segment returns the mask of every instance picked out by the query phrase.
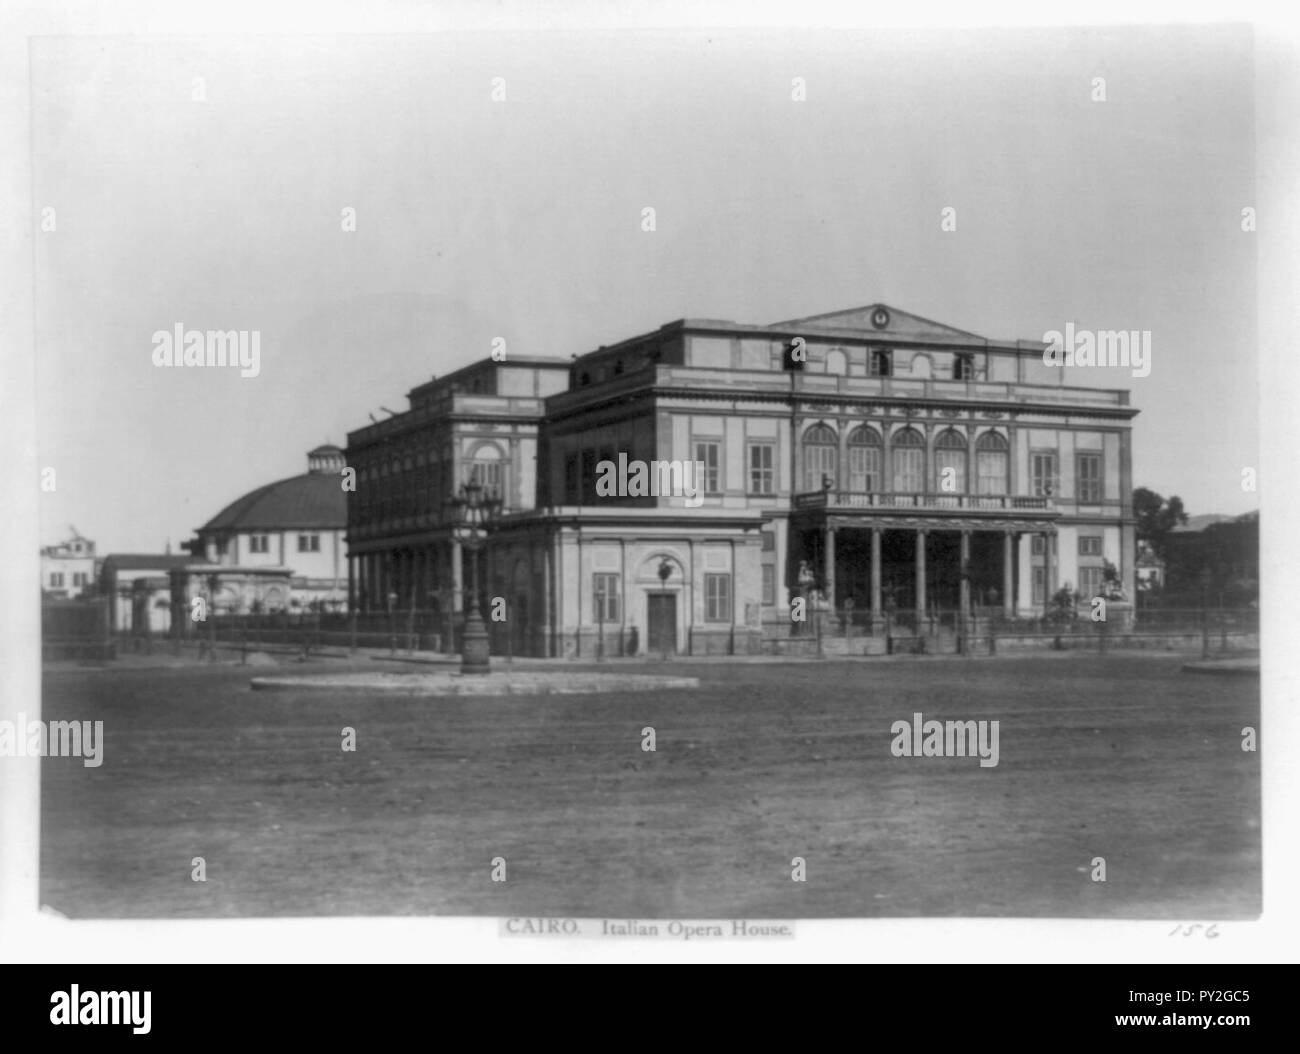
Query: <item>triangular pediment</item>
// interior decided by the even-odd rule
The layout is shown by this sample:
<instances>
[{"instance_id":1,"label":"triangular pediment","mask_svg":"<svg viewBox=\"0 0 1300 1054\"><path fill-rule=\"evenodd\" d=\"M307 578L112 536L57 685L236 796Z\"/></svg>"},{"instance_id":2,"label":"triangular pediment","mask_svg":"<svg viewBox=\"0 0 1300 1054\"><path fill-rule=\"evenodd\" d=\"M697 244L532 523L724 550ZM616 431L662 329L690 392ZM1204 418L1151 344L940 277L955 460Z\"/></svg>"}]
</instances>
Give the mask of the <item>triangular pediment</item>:
<instances>
[{"instance_id":1,"label":"triangular pediment","mask_svg":"<svg viewBox=\"0 0 1300 1054\"><path fill-rule=\"evenodd\" d=\"M983 341L980 336L897 309L886 304L877 303L855 308L775 323L772 328L818 331L851 331L869 335L909 338L921 340Z\"/></svg>"}]
</instances>

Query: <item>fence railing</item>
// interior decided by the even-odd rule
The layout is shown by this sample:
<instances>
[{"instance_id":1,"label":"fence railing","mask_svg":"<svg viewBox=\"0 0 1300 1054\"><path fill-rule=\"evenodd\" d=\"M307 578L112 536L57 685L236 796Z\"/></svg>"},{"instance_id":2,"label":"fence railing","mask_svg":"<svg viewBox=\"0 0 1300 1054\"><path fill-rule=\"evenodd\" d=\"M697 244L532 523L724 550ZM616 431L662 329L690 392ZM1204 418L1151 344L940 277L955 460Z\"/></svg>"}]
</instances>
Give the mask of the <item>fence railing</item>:
<instances>
[{"instance_id":1,"label":"fence railing","mask_svg":"<svg viewBox=\"0 0 1300 1054\"><path fill-rule=\"evenodd\" d=\"M1259 616L1258 609L1171 609L1141 612L1130 618L1131 608L1119 619L1093 621L1089 607L1029 617L1009 616L999 607L974 607L966 614L957 609L930 607L923 614L906 608L887 612L810 610L805 621L796 621L766 612L761 621L761 639L765 645L816 644L818 651L842 650L841 642L873 642L889 653L898 650L931 652L996 652L1000 642L1063 649L1164 646L1184 650L1197 650L1206 655L1258 650Z\"/></svg>"}]
</instances>

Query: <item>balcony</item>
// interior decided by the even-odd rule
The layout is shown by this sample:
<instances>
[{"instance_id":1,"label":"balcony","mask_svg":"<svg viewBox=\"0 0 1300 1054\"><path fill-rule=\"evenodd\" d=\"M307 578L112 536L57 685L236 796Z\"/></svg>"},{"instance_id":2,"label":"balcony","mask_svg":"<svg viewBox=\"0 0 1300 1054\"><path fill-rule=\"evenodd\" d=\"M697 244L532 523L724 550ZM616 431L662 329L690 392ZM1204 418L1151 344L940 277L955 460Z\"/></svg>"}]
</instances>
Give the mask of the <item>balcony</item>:
<instances>
[{"instance_id":1,"label":"balcony","mask_svg":"<svg viewBox=\"0 0 1300 1054\"><path fill-rule=\"evenodd\" d=\"M909 510L1027 514L1036 513L1052 514L1057 510L1049 497L1005 495L969 495L946 493L895 493L857 492L833 489L826 491L808 492L794 495L793 504L796 510Z\"/></svg>"}]
</instances>

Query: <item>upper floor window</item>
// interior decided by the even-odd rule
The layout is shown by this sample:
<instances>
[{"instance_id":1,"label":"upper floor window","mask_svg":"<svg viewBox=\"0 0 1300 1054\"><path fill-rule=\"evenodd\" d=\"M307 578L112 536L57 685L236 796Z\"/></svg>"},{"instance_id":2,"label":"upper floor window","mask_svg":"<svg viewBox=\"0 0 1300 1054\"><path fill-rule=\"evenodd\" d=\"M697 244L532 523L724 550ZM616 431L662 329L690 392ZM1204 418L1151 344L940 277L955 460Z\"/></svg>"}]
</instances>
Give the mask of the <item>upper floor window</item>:
<instances>
[{"instance_id":1,"label":"upper floor window","mask_svg":"<svg viewBox=\"0 0 1300 1054\"><path fill-rule=\"evenodd\" d=\"M320 535L316 533L309 534L299 534L297 538L297 546L298 552L320 552Z\"/></svg>"},{"instance_id":2,"label":"upper floor window","mask_svg":"<svg viewBox=\"0 0 1300 1054\"><path fill-rule=\"evenodd\" d=\"M570 454L565 457L564 468L564 500L566 504L573 505L581 504L581 487L579 473L578 454Z\"/></svg>"},{"instance_id":3,"label":"upper floor window","mask_svg":"<svg viewBox=\"0 0 1300 1054\"><path fill-rule=\"evenodd\" d=\"M249 536L249 549L250 553L269 553L269 536L265 534L254 534Z\"/></svg>"},{"instance_id":4,"label":"upper floor window","mask_svg":"<svg viewBox=\"0 0 1300 1054\"><path fill-rule=\"evenodd\" d=\"M978 493L982 495L1004 495L1008 493L1009 442L998 432L987 432L976 441L976 463L978 482Z\"/></svg>"},{"instance_id":5,"label":"upper floor window","mask_svg":"<svg viewBox=\"0 0 1300 1054\"><path fill-rule=\"evenodd\" d=\"M61 588L64 584L64 572L51 572L50 577L50 586L53 588Z\"/></svg>"},{"instance_id":6,"label":"upper floor window","mask_svg":"<svg viewBox=\"0 0 1300 1054\"><path fill-rule=\"evenodd\" d=\"M87 584L88 578L87 574L84 572L73 572L73 587L83 587Z\"/></svg>"},{"instance_id":7,"label":"upper floor window","mask_svg":"<svg viewBox=\"0 0 1300 1054\"><path fill-rule=\"evenodd\" d=\"M475 450L468 464L468 482L475 483L482 488L484 496L499 499L505 499L506 481L506 465L501 451L495 444L484 444Z\"/></svg>"},{"instance_id":8,"label":"upper floor window","mask_svg":"<svg viewBox=\"0 0 1300 1054\"><path fill-rule=\"evenodd\" d=\"M701 473L699 480L703 493L713 495L721 491L720 468L720 442L709 440L695 442L695 459L698 464L697 470Z\"/></svg>"},{"instance_id":9,"label":"upper floor window","mask_svg":"<svg viewBox=\"0 0 1300 1054\"><path fill-rule=\"evenodd\" d=\"M869 370L871 376L880 377L887 377L892 375L892 362L891 353L887 350L878 349L870 351Z\"/></svg>"},{"instance_id":10,"label":"upper floor window","mask_svg":"<svg viewBox=\"0 0 1300 1054\"><path fill-rule=\"evenodd\" d=\"M955 357L953 365L953 379L960 381L969 381L974 380L975 373L974 360L973 356L960 354Z\"/></svg>"},{"instance_id":11,"label":"upper floor window","mask_svg":"<svg viewBox=\"0 0 1300 1054\"><path fill-rule=\"evenodd\" d=\"M893 466L893 490L897 493L919 493L924 490L925 480L925 440L916 429L908 427L897 433L893 438L891 445L891 455Z\"/></svg>"},{"instance_id":12,"label":"upper floor window","mask_svg":"<svg viewBox=\"0 0 1300 1054\"><path fill-rule=\"evenodd\" d=\"M1053 452L1040 451L1031 453L1031 491L1034 496L1043 497L1053 497L1059 493L1059 486L1057 454Z\"/></svg>"},{"instance_id":13,"label":"upper floor window","mask_svg":"<svg viewBox=\"0 0 1300 1054\"><path fill-rule=\"evenodd\" d=\"M967 440L955 429L950 428L943 431L937 438L935 444L935 490L940 493L966 493Z\"/></svg>"},{"instance_id":14,"label":"upper floor window","mask_svg":"<svg viewBox=\"0 0 1300 1054\"><path fill-rule=\"evenodd\" d=\"M1099 503L1103 500L1102 457L1101 453L1077 453L1076 458L1076 480L1077 500L1082 503Z\"/></svg>"},{"instance_id":15,"label":"upper floor window","mask_svg":"<svg viewBox=\"0 0 1300 1054\"><path fill-rule=\"evenodd\" d=\"M837 482L838 454L838 443L835 431L825 424L819 424L812 427L805 433L803 442L804 454L804 489L808 492L823 490L827 485L834 487Z\"/></svg>"},{"instance_id":16,"label":"upper floor window","mask_svg":"<svg viewBox=\"0 0 1300 1054\"><path fill-rule=\"evenodd\" d=\"M848 438L848 486L850 491L861 493L878 491L881 484L882 446L880 433L874 428L864 425L855 429Z\"/></svg>"},{"instance_id":17,"label":"upper floor window","mask_svg":"<svg viewBox=\"0 0 1300 1054\"><path fill-rule=\"evenodd\" d=\"M749 493L759 495L769 495L775 492L774 444L766 442L749 444Z\"/></svg>"},{"instance_id":18,"label":"upper floor window","mask_svg":"<svg viewBox=\"0 0 1300 1054\"><path fill-rule=\"evenodd\" d=\"M1103 538L1099 535L1080 535L1078 539L1078 555L1083 556L1103 556Z\"/></svg>"}]
</instances>

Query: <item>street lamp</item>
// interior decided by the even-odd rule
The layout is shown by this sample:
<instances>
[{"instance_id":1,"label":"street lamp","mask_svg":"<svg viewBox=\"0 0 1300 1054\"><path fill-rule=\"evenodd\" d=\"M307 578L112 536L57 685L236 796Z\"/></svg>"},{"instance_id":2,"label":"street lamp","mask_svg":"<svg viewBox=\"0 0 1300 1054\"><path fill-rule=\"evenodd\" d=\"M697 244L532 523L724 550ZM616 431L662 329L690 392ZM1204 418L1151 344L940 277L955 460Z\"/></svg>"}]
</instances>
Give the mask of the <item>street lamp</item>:
<instances>
[{"instance_id":1,"label":"street lamp","mask_svg":"<svg viewBox=\"0 0 1300 1054\"><path fill-rule=\"evenodd\" d=\"M471 556L470 567L469 603L462 636L461 674L483 674L490 672L490 653L488 632L478 609L478 595L477 554L485 545L489 529L501 506L500 498L484 494L482 487L475 479L462 485L460 496L449 501L454 537Z\"/></svg>"}]
</instances>

